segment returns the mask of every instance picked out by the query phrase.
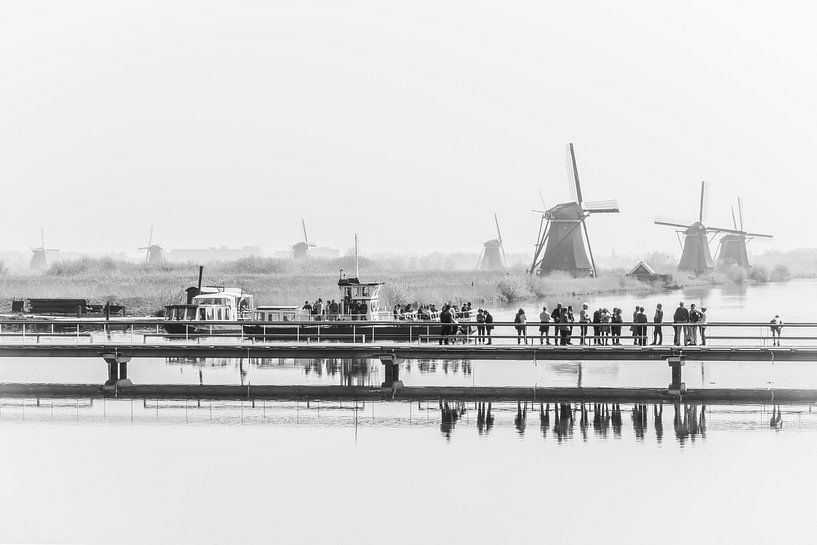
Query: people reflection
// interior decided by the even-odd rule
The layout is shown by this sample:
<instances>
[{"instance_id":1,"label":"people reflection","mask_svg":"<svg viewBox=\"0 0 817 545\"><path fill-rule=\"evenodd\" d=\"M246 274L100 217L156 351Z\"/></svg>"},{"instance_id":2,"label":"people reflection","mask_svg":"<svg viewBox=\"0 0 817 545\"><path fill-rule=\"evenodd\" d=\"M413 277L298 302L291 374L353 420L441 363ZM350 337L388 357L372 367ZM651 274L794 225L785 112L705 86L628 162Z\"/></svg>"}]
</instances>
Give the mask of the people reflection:
<instances>
[{"instance_id":1,"label":"people reflection","mask_svg":"<svg viewBox=\"0 0 817 545\"><path fill-rule=\"evenodd\" d=\"M517 413L514 422L517 431L520 435L524 435L526 427L527 409L527 401L523 402L517 401Z\"/></svg>"}]
</instances>

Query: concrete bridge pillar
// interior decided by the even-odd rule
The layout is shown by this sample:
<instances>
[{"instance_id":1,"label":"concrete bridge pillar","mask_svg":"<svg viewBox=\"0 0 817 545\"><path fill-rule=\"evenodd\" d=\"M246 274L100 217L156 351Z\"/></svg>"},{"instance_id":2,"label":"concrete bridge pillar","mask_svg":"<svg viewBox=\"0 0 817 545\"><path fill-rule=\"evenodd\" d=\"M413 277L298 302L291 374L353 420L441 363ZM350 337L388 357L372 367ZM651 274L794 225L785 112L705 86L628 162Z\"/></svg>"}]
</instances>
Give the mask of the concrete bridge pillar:
<instances>
[{"instance_id":1,"label":"concrete bridge pillar","mask_svg":"<svg viewBox=\"0 0 817 545\"><path fill-rule=\"evenodd\" d=\"M132 357L119 354L111 353L102 355L105 361L108 369L108 378L102 389L110 390L124 386L132 386L132 381L128 378L127 365Z\"/></svg>"},{"instance_id":2,"label":"concrete bridge pillar","mask_svg":"<svg viewBox=\"0 0 817 545\"><path fill-rule=\"evenodd\" d=\"M383 390L395 391L398 389L403 387L403 383L400 379L400 366L403 360L393 355L381 355L380 358L381 362L384 366L384 382L380 385Z\"/></svg>"},{"instance_id":3,"label":"concrete bridge pillar","mask_svg":"<svg viewBox=\"0 0 817 545\"><path fill-rule=\"evenodd\" d=\"M686 356L680 355L678 356L672 356L668 358L668 364L671 369L671 382L668 387L668 394L680 395L686 392L686 387L684 382L682 382L682 369L685 364Z\"/></svg>"}]
</instances>

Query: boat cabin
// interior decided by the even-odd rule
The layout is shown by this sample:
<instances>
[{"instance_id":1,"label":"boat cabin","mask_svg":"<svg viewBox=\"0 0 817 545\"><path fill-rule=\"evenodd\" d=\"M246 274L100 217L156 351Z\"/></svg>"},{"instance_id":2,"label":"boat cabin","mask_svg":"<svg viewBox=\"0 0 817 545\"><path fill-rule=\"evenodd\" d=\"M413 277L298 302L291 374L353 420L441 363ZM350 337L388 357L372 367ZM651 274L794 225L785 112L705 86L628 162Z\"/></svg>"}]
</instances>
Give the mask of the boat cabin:
<instances>
[{"instance_id":1,"label":"boat cabin","mask_svg":"<svg viewBox=\"0 0 817 545\"><path fill-rule=\"evenodd\" d=\"M381 310L379 298L383 282L361 282L358 278L341 276L338 282L340 294L340 314L345 318L361 320L391 319L388 313Z\"/></svg>"},{"instance_id":2,"label":"boat cabin","mask_svg":"<svg viewBox=\"0 0 817 545\"><path fill-rule=\"evenodd\" d=\"M189 304L175 305L167 305L165 315L168 320L179 321L223 321L232 322L251 318L254 306L252 295L247 294L238 288L229 288L213 286L207 286L202 288L199 294L193 297Z\"/></svg>"},{"instance_id":3,"label":"boat cabin","mask_svg":"<svg viewBox=\"0 0 817 545\"><path fill-rule=\"evenodd\" d=\"M258 306L253 315L253 321L260 322L297 322L310 320L309 313L296 306L274 305Z\"/></svg>"}]
</instances>

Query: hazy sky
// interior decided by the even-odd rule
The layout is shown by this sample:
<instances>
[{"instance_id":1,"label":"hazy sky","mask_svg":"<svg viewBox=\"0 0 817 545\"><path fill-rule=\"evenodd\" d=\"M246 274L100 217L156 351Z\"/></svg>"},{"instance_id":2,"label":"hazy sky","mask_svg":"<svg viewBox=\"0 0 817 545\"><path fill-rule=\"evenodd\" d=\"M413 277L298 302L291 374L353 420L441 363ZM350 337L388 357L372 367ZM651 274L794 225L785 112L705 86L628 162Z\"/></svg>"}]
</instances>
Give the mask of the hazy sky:
<instances>
[{"instance_id":1,"label":"hazy sky","mask_svg":"<svg viewBox=\"0 0 817 545\"><path fill-rule=\"evenodd\" d=\"M691 219L696 213L700 180L710 181L709 224L729 226L729 206L738 194L744 197L747 228L774 233L774 242L755 241L754 250L816 246L812 212L817 194L817 62L816 5L812 2L582 2L376 1L150 2L0 1L0 185L4 201L0 217L0 249L26 249L38 242L40 224L45 226L48 246L69 250L136 252L154 221L157 241L169 248L258 245L271 251L299 240L302 216L316 244L347 248L358 230L364 250L479 251L481 240L494 236L492 213L498 213L508 251L532 250L538 221L539 189L549 206L569 200L565 168L565 143L574 142L586 200L619 199L622 214L590 218L590 232L596 254L680 250L672 229L651 224L655 214Z\"/></svg>"}]
</instances>

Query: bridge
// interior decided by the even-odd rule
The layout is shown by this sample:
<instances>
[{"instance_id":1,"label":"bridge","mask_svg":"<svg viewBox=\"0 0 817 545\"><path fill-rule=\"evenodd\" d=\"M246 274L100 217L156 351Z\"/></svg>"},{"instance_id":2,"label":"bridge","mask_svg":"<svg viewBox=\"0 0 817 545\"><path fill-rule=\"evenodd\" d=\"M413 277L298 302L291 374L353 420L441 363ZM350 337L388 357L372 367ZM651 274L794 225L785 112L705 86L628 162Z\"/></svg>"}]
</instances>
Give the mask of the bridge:
<instances>
[{"instance_id":1,"label":"bridge","mask_svg":"<svg viewBox=\"0 0 817 545\"><path fill-rule=\"evenodd\" d=\"M102 358L109 368L105 387L118 390L135 386L128 378L128 364L135 358L289 358L378 359L384 364L385 380L382 387L393 394L398 390L408 391L400 380L400 361L408 359L500 360L517 361L664 361L670 366L672 382L666 391L676 394L687 392L682 381L682 368L687 360L714 362L787 361L817 363L817 323L794 323L785 325L785 345L771 336L770 324L764 323L713 322L705 324L707 344L690 346L631 344L638 336L626 335L617 339L624 344L610 344L612 339L606 335L594 336L593 324L589 324L586 344L539 344L539 335L529 335L524 345L517 332L518 324L497 321L490 345L479 335L474 323L461 324L461 335L430 334L431 323L410 324L406 340L375 342L375 328L406 325L405 321L356 324L354 332L345 339L328 333L338 322L247 322L246 325L304 328L304 335L296 342L278 340L274 333L247 336L242 331L222 332L225 322L174 322L198 328L198 333L171 334L163 333L164 319L118 319L104 320L56 319L52 320L0 320L0 357ZM688 324L662 324L670 343L673 328L701 328ZM580 326L574 324L569 340L580 342ZM648 326L651 332L653 325L623 323L622 330L629 331L629 325ZM538 333L537 323L527 325L529 333ZM608 344L595 344L596 338ZM373 331L367 341L366 330Z\"/></svg>"}]
</instances>

